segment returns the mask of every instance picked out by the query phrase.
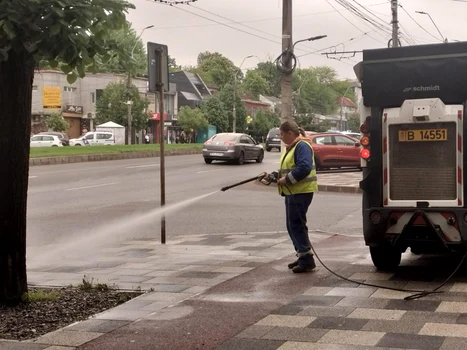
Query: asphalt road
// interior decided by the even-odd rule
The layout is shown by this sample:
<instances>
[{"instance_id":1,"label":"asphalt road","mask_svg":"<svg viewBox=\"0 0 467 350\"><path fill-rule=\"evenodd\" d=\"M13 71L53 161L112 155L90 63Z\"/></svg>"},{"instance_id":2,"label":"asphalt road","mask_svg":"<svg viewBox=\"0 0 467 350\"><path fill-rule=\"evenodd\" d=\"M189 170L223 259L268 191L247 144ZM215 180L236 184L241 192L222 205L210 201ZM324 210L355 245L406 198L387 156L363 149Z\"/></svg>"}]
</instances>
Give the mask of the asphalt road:
<instances>
[{"instance_id":1,"label":"asphalt road","mask_svg":"<svg viewBox=\"0 0 467 350\"><path fill-rule=\"evenodd\" d=\"M160 238L160 172L159 158L83 163L30 167L28 210L28 244L30 248L80 240L90 245L102 243L107 244L121 239ZM275 231L285 231L285 214L283 200L277 193L275 188L256 184L249 184L224 192L219 192L220 188L254 176L264 171L277 170L279 159L279 152L267 153L263 164L251 163L240 166L221 163L205 164L200 155L166 157L166 202L168 207L176 206L166 216L168 241L182 235L191 235L211 233L229 233ZM361 234L360 211L361 196L326 193L317 194L308 216L310 229L357 235ZM212 194L181 208L177 208L177 203L210 193Z\"/></svg>"}]
</instances>

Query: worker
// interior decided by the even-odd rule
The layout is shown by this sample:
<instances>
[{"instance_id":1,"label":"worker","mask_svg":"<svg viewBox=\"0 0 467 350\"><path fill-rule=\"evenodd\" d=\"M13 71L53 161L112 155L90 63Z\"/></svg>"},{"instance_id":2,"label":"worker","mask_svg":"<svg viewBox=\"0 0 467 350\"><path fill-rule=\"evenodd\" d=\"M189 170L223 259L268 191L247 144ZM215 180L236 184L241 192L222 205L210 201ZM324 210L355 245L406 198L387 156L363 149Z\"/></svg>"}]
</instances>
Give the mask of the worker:
<instances>
[{"instance_id":1,"label":"worker","mask_svg":"<svg viewBox=\"0 0 467 350\"><path fill-rule=\"evenodd\" d=\"M302 273L311 271L316 267L313 255L311 251L311 245L308 232L307 221L307 213L314 194L318 189L313 150L309 140L302 135L306 133L293 121L286 121L280 127L280 136L283 142L287 145L286 150L282 155L280 162L280 168L278 174L278 186L279 194L285 197L286 217L286 224L288 232L296 252L297 260L287 266L295 273Z\"/></svg>"}]
</instances>

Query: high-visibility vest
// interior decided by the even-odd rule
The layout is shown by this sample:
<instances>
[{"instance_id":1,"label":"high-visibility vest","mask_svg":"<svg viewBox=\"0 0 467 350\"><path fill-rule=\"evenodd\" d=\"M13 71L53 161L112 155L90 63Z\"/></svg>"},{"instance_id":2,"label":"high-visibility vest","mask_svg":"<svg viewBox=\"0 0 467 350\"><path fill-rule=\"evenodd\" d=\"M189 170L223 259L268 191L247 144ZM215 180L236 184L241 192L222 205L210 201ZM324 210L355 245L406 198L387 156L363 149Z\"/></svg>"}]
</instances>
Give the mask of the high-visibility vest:
<instances>
[{"instance_id":1,"label":"high-visibility vest","mask_svg":"<svg viewBox=\"0 0 467 350\"><path fill-rule=\"evenodd\" d=\"M312 169L310 173L303 179L294 184L278 185L279 194L283 194L286 195L303 193L318 192L318 187L315 162L313 152L312 159ZM312 150L312 147L310 143L304 140L299 140L292 148L282 154L280 161L279 179L285 176L296 167L294 159L294 153L296 145L300 142L305 142Z\"/></svg>"}]
</instances>

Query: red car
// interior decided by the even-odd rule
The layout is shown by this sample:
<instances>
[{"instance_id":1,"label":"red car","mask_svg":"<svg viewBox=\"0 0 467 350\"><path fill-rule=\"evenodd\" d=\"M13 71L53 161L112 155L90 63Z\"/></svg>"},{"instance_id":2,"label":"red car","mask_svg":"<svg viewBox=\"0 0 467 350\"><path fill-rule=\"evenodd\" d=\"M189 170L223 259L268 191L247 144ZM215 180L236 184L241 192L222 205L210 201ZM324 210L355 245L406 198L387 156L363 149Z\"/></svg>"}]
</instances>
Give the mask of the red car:
<instances>
[{"instance_id":1,"label":"red car","mask_svg":"<svg viewBox=\"0 0 467 350\"><path fill-rule=\"evenodd\" d=\"M307 135L307 138L312 142L312 146L314 151L317 170L329 169L330 168L353 167L360 168L360 164L361 160L360 155L360 144L359 140L341 133L319 133Z\"/></svg>"}]
</instances>

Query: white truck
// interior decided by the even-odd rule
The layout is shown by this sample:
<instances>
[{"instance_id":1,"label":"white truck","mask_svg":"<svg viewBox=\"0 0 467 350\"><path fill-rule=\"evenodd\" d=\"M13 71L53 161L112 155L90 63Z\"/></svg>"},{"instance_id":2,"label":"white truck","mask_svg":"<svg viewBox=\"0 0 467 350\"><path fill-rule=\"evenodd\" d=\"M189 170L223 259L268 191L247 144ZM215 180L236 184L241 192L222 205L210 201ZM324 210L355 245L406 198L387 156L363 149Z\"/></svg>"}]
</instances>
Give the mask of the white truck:
<instances>
[{"instance_id":1,"label":"white truck","mask_svg":"<svg viewBox=\"0 0 467 350\"><path fill-rule=\"evenodd\" d=\"M380 270L393 269L400 264L401 254L410 248L413 254L465 251L467 240L467 212L465 186L467 179L464 169L467 127L464 123L467 94L467 42L437 44L369 50L363 50L363 60L353 68L362 85L361 120L361 164L363 171L363 178L360 184L363 194L362 210L364 238L374 264Z\"/></svg>"}]
</instances>

